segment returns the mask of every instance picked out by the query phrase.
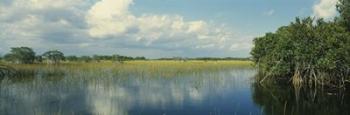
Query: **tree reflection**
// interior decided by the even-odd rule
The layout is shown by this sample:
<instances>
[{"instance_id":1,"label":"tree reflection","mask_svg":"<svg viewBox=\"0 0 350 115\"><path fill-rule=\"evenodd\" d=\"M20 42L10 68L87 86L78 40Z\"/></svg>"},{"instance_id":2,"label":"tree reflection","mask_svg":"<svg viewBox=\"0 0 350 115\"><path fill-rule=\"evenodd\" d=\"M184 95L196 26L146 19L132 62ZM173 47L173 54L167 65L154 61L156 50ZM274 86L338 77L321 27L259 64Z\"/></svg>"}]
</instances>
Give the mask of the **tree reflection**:
<instances>
[{"instance_id":1,"label":"tree reflection","mask_svg":"<svg viewBox=\"0 0 350 115\"><path fill-rule=\"evenodd\" d=\"M256 104L262 108L264 114L269 115L350 115L350 99L349 101L350 96L347 92L349 90L341 90L339 89L335 90L331 90L323 88L319 88L301 87L300 89L292 87L289 85L279 83L275 83L261 84L258 82L252 83L253 100Z\"/></svg>"}]
</instances>

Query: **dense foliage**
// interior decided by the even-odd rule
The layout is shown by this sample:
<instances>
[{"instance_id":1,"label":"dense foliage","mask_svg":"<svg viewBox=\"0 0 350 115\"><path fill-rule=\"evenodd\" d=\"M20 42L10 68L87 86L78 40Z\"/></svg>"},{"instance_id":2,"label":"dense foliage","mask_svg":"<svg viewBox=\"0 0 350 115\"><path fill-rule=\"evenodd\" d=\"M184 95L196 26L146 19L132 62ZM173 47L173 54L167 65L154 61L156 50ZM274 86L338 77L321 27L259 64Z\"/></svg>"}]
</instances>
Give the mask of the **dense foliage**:
<instances>
[{"instance_id":1,"label":"dense foliage","mask_svg":"<svg viewBox=\"0 0 350 115\"><path fill-rule=\"evenodd\" d=\"M338 20L338 21L350 31L350 0L339 0L340 5L339 3L337 6L337 8L340 14L340 16Z\"/></svg>"},{"instance_id":2,"label":"dense foliage","mask_svg":"<svg viewBox=\"0 0 350 115\"><path fill-rule=\"evenodd\" d=\"M301 19L297 18L296 21L291 23L290 25L279 28L275 33L267 33L265 36L257 38L254 41L255 46L252 50L251 53L260 71L265 76L260 80L264 81L266 77L292 79L293 83L301 83L304 81L310 81L303 83L308 83L312 82L318 84L336 84L343 83L349 79L350 73L350 49L349 12L349 0L342 0L338 7L340 13L340 17L336 18L335 21L331 21L327 22L322 19L316 20L309 18Z\"/></svg>"},{"instance_id":3,"label":"dense foliage","mask_svg":"<svg viewBox=\"0 0 350 115\"><path fill-rule=\"evenodd\" d=\"M11 48L11 49L10 53L9 53L4 56L5 60L15 63L28 64L30 64L34 62L35 58L35 53L31 48L27 47L17 47L15 48Z\"/></svg>"},{"instance_id":4,"label":"dense foliage","mask_svg":"<svg viewBox=\"0 0 350 115\"><path fill-rule=\"evenodd\" d=\"M56 64L65 59L64 54L61 52L57 50L51 50L53 51L48 51L43 54L42 56L46 59L47 59L49 63L51 63Z\"/></svg>"}]
</instances>

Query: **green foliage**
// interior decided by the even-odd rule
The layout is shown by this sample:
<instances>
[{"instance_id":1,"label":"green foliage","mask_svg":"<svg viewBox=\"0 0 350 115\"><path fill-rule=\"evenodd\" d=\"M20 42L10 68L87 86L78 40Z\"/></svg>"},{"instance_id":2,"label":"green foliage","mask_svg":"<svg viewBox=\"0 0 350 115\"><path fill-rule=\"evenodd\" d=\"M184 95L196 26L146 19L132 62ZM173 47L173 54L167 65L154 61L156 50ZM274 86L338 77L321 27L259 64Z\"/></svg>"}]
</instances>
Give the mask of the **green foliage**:
<instances>
[{"instance_id":1,"label":"green foliage","mask_svg":"<svg viewBox=\"0 0 350 115\"><path fill-rule=\"evenodd\" d=\"M260 71L267 76L284 77L290 78L293 76L300 75L304 80L308 80L312 79L315 80L314 77L326 77L328 79L339 80L350 75L348 71L350 66L350 35L346 28L334 22L326 22L321 19L316 21L310 18L301 19L297 18L296 21L287 26L279 28L276 33L268 33L264 36L254 40L255 47L252 49L251 53Z\"/></svg>"},{"instance_id":2,"label":"green foliage","mask_svg":"<svg viewBox=\"0 0 350 115\"><path fill-rule=\"evenodd\" d=\"M104 61L115 61L119 62L131 60L146 60L146 58L144 57L134 57L136 58L128 56L114 55L93 55L92 57L88 56L80 56L82 57L74 56L67 56L66 59L68 61L74 62L75 61L80 61L84 62L97 61L97 62Z\"/></svg>"},{"instance_id":3,"label":"green foliage","mask_svg":"<svg viewBox=\"0 0 350 115\"><path fill-rule=\"evenodd\" d=\"M89 62L93 59L91 57L87 56L82 56L78 59L81 61L85 62Z\"/></svg>"},{"instance_id":4,"label":"green foliage","mask_svg":"<svg viewBox=\"0 0 350 115\"><path fill-rule=\"evenodd\" d=\"M325 22L323 19L316 20L309 18L301 19L297 18L296 21L287 26L281 27L274 33L267 33L265 36L257 38L254 41L255 46L252 50L251 53L256 64L259 68L260 72L264 77L259 78L262 82L269 76L275 78L280 78L289 80L291 79L294 85L299 84L304 82L305 83L313 84L330 85L338 87L344 87L345 82L349 82L350 72L350 0L339 0L337 6L340 16L336 17L334 21Z\"/></svg>"},{"instance_id":5,"label":"green foliage","mask_svg":"<svg viewBox=\"0 0 350 115\"><path fill-rule=\"evenodd\" d=\"M43 59L43 56L36 56L35 59L36 63L42 63Z\"/></svg>"},{"instance_id":6,"label":"green foliage","mask_svg":"<svg viewBox=\"0 0 350 115\"><path fill-rule=\"evenodd\" d=\"M133 57L126 56L118 55L112 55L112 60L115 61L121 62L124 61L133 60Z\"/></svg>"},{"instance_id":7,"label":"green foliage","mask_svg":"<svg viewBox=\"0 0 350 115\"><path fill-rule=\"evenodd\" d=\"M43 54L43 57L49 61L49 63L51 63L56 64L65 59L64 54L61 52L57 50L51 50L53 51L48 51Z\"/></svg>"},{"instance_id":8,"label":"green foliage","mask_svg":"<svg viewBox=\"0 0 350 115\"><path fill-rule=\"evenodd\" d=\"M146 60L146 58L142 56L143 57L135 57L134 60Z\"/></svg>"},{"instance_id":9,"label":"green foliage","mask_svg":"<svg viewBox=\"0 0 350 115\"><path fill-rule=\"evenodd\" d=\"M10 53L6 54L4 58L5 58L5 60L15 63L24 64L32 64L34 62L35 58L35 53L31 48L27 47L14 47L13 49L12 47Z\"/></svg>"},{"instance_id":10,"label":"green foliage","mask_svg":"<svg viewBox=\"0 0 350 115\"><path fill-rule=\"evenodd\" d=\"M76 56L66 56L65 58L66 60L71 62L76 61L78 61L78 57Z\"/></svg>"},{"instance_id":11,"label":"green foliage","mask_svg":"<svg viewBox=\"0 0 350 115\"><path fill-rule=\"evenodd\" d=\"M340 23L344 25L348 30L349 32L350 30L350 0L339 0L339 5L338 3L337 8L340 14Z\"/></svg>"}]
</instances>

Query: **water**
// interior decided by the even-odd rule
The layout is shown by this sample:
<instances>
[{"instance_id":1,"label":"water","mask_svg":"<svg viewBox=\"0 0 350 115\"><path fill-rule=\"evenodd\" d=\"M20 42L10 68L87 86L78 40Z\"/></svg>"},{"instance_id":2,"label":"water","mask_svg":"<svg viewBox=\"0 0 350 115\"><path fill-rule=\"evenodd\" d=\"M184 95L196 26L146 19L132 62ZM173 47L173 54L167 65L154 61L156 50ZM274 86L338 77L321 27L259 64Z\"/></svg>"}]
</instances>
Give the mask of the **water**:
<instances>
[{"instance_id":1,"label":"water","mask_svg":"<svg viewBox=\"0 0 350 115\"><path fill-rule=\"evenodd\" d=\"M29 75L24 78L6 78L2 80L0 87L0 113L4 115L12 115L19 114L23 115L34 114L91 114L122 115L126 114L135 115L192 115L196 114L201 115L259 115L264 114L268 115L297 114L326 114L349 114L349 100L345 97L349 97L346 93L330 95L329 93L316 93L317 97L301 92L297 102L295 96L294 89L286 87L273 85L261 86L255 83L253 78L256 73L254 69L242 68L220 71L218 72L205 72L201 74L184 74L172 77L152 76L137 76L133 74L126 76L114 76L113 74L95 75L88 76L84 74L43 74L37 73Z\"/></svg>"}]
</instances>

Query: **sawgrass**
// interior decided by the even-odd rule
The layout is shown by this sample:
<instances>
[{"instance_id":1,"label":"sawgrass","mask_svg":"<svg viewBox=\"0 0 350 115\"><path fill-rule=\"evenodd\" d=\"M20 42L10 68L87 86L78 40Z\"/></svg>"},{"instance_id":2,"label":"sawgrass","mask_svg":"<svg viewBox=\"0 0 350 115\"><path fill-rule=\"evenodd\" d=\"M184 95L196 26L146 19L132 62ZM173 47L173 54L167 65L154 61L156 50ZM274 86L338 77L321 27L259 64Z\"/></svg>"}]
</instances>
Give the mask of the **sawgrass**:
<instances>
[{"instance_id":1,"label":"sawgrass","mask_svg":"<svg viewBox=\"0 0 350 115\"><path fill-rule=\"evenodd\" d=\"M108 75L119 76L127 76L131 75L142 76L161 76L163 77L176 76L184 74L204 74L207 72L220 71L225 69L240 68L251 68L254 62L248 61L184 61L167 61L151 60L146 61L125 61L124 63L120 63L108 61L83 63L81 62L67 62L56 65L44 64L23 64L9 65L16 69L20 74L24 76L28 73L33 73L50 74L56 73L63 74L61 73L71 74L77 75L77 71L80 75L89 76L104 76Z\"/></svg>"}]
</instances>

